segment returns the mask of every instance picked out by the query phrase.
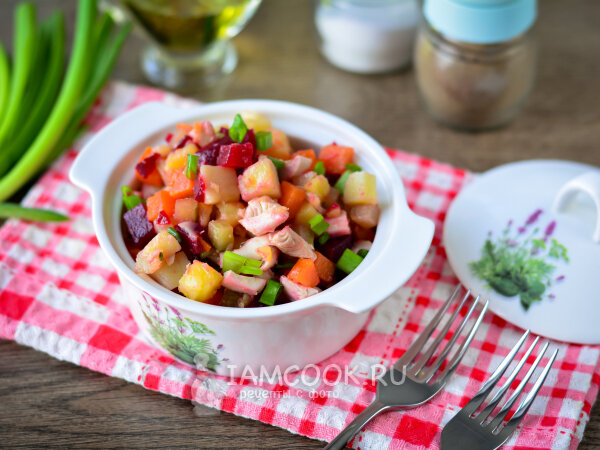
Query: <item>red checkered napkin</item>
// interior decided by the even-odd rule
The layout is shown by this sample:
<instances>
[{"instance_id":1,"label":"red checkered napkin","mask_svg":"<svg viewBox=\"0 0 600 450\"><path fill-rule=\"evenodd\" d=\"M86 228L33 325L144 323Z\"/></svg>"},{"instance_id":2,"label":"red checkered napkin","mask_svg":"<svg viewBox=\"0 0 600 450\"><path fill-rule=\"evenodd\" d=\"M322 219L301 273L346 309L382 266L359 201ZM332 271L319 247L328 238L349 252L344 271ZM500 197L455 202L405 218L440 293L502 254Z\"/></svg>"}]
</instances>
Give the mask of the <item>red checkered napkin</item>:
<instances>
[{"instance_id":1,"label":"red checkered napkin","mask_svg":"<svg viewBox=\"0 0 600 450\"><path fill-rule=\"evenodd\" d=\"M65 154L42 178L25 199L25 205L56 209L69 215L73 221L61 224L35 224L10 220L0 230L0 336L40 350L58 358L165 393L200 402L228 412L269 423L312 438L330 440L375 397L375 385L367 375L371 366L393 362L402 355L458 282L448 265L440 239L443 221L449 204L470 176L465 171L411 154L389 151L404 181L410 207L417 213L435 220L436 232L432 246L422 265L408 283L378 307L363 330L345 348L317 366L337 365L354 369L357 377L335 383L340 374L330 369L317 380L310 372L292 376L289 384L256 384L246 381L225 379L199 372L149 345L141 335L124 302L116 274L98 246L91 223L89 196L68 182L67 172L78 151L74 149ZM440 429L470 398L520 336L521 331L492 314L488 314L469 350L447 387L427 405L404 412L382 414L353 440L355 448L439 448ZM508 448L577 448L600 384L600 347L558 344L559 356L520 430L509 441ZM103 93L99 103L89 117L90 131L75 144L77 150L96 132L119 114L145 101L158 100L181 105L187 101L154 89L113 83Z\"/></svg>"}]
</instances>

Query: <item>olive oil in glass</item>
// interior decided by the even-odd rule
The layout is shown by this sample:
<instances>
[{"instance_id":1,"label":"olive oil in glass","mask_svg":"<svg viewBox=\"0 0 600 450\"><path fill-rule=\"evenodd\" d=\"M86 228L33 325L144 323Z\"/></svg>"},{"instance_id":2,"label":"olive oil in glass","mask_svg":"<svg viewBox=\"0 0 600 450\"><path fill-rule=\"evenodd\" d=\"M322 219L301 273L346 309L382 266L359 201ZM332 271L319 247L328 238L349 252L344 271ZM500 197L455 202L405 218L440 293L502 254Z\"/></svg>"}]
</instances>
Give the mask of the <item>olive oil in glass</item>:
<instances>
[{"instance_id":1,"label":"olive oil in glass","mask_svg":"<svg viewBox=\"0 0 600 450\"><path fill-rule=\"evenodd\" d=\"M151 43L142 55L142 65L145 75L151 82L171 89L188 90L209 85L217 81L224 75L233 71L237 64L237 56L230 39L240 32L255 12L261 0L121 0L120 3L127 15L135 21L143 33L150 39Z\"/></svg>"}]
</instances>

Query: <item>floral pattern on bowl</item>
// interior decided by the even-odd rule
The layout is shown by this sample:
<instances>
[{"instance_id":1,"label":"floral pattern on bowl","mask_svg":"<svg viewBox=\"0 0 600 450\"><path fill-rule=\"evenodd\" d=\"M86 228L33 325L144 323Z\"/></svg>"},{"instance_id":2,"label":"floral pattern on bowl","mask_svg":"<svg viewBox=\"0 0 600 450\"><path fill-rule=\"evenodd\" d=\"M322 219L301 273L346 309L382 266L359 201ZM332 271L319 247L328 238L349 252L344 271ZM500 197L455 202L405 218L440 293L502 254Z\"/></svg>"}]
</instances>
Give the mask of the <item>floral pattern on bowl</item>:
<instances>
[{"instance_id":1,"label":"floral pattern on bowl","mask_svg":"<svg viewBox=\"0 0 600 450\"><path fill-rule=\"evenodd\" d=\"M140 303L141 311L149 326L149 331L153 339L161 346L178 359L201 368L213 371L221 364L218 354L223 348L221 344L214 349L210 339L204 337L216 334L204 324L182 316L179 310L171 306L162 306L153 298L145 296Z\"/></svg>"},{"instance_id":2,"label":"floral pattern on bowl","mask_svg":"<svg viewBox=\"0 0 600 450\"><path fill-rule=\"evenodd\" d=\"M556 264L561 262L568 263L569 259L567 248L552 237L557 225L556 221L552 220L543 226L540 219L544 212L542 209L537 209L527 219L523 225L517 227L511 218L499 237L495 238L490 230L481 250L481 258L468 264L472 272L479 279L487 282L487 286L505 297L519 297L521 305L526 312L534 302L540 302L544 298L554 299L554 294L547 292L553 284L564 280L564 275L555 276Z\"/></svg>"}]
</instances>

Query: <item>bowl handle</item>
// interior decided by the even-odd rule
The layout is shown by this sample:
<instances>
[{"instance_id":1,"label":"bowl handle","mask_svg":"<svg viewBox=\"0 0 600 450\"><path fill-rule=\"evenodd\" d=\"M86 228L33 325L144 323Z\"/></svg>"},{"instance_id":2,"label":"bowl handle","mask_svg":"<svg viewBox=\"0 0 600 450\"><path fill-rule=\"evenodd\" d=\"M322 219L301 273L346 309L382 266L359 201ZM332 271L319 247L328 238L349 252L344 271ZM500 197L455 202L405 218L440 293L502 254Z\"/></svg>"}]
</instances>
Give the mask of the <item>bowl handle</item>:
<instances>
[{"instance_id":1,"label":"bowl handle","mask_svg":"<svg viewBox=\"0 0 600 450\"><path fill-rule=\"evenodd\" d=\"M570 180L561 188L556 197L553 208L556 212L560 212L565 209L567 205L573 200L577 193L582 192L588 194L594 202L596 210L596 220L595 227L593 232L592 239L595 243L600 243L600 173L596 172L586 172Z\"/></svg>"},{"instance_id":2,"label":"bowl handle","mask_svg":"<svg viewBox=\"0 0 600 450\"><path fill-rule=\"evenodd\" d=\"M361 279L375 281L354 284L350 283L339 290L334 301L329 304L354 313L361 313L369 310L389 296L405 283L417 270L427 253L433 237L435 227L432 221L414 213L407 207L404 211L401 224L390 240L385 243L386 247L396 249L396 251L386 252L378 256L360 275ZM401 258L405 254L415 255L410 262ZM399 278L399 273L405 274L403 278Z\"/></svg>"},{"instance_id":3,"label":"bowl handle","mask_svg":"<svg viewBox=\"0 0 600 450\"><path fill-rule=\"evenodd\" d=\"M165 123L165 116L174 122L189 116L189 110L178 108L159 102L148 102L131 110L109 124L94 136L82 149L75 160L69 172L69 178L75 185L86 190L92 194L99 192L104 188L114 168L110 163L121 159L122 155L128 152L131 148L135 147L146 134L148 129L152 129Z\"/></svg>"}]
</instances>

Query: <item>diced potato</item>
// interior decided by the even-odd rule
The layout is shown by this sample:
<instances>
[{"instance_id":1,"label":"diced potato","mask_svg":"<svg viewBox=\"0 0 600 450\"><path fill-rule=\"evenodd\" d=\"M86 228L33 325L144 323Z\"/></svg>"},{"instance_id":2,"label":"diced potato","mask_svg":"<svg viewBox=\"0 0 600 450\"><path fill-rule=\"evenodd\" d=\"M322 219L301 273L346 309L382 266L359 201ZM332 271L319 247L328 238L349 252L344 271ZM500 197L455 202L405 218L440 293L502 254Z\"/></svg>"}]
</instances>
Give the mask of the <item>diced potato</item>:
<instances>
[{"instance_id":1,"label":"diced potato","mask_svg":"<svg viewBox=\"0 0 600 450\"><path fill-rule=\"evenodd\" d=\"M378 222L379 216L379 206L370 204L366 204L364 205L360 205L352 206L350 210L350 217L353 222L359 225L364 228L372 228L376 226Z\"/></svg>"},{"instance_id":2,"label":"diced potato","mask_svg":"<svg viewBox=\"0 0 600 450\"><path fill-rule=\"evenodd\" d=\"M217 213L217 219L226 221L228 223L233 226L235 226L243 216L244 212L244 205L240 202L231 202L227 203L223 202L217 205L218 212Z\"/></svg>"},{"instance_id":3,"label":"diced potato","mask_svg":"<svg viewBox=\"0 0 600 450\"><path fill-rule=\"evenodd\" d=\"M167 289L172 290L178 287L179 281L184 274L189 261L185 253L180 251L175 256L173 264L169 265L164 265L151 275L152 278Z\"/></svg>"},{"instance_id":4,"label":"diced potato","mask_svg":"<svg viewBox=\"0 0 600 450\"><path fill-rule=\"evenodd\" d=\"M254 198L266 195L275 198L279 198L281 194L280 184L276 168L270 159L266 158L258 161L244 170L243 174L239 176L239 187L243 200L248 201Z\"/></svg>"},{"instance_id":5,"label":"diced potato","mask_svg":"<svg viewBox=\"0 0 600 450\"><path fill-rule=\"evenodd\" d=\"M204 199L204 203L211 205L221 202L234 202L239 200L240 192L238 188L237 175L235 169L227 167L205 165L200 166L200 175L205 183Z\"/></svg>"},{"instance_id":6,"label":"diced potato","mask_svg":"<svg viewBox=\"0 0 600 450\"><path fill-rule=\"evenodd\" d=\"M347 205L372 204L376 205L378 201L375 176L363 171L358 172L354 172L349 176L344 188L343 202Z\"/></svg>"},{"instance_id":7,"label":"diced potato","mask_svg":"<svg viewBox=\"0 0 600 450\"><path fill-rule=\"evenodd\" d=\"M181 199L177 199L175 202L175 208L173 216L175 223L179 223L187 221L196 221L198 216L198 203L192 198L185 198Z\"/></svg>"},{"instance_id":8,"label":"diced potato","mask_svg":"<svg viewBox=\"0 0 600 450\"><path fill-rule=\"evenodd\" d=\"M273 146L264 153L265 155L280 159L285 160L289 159L292 155L292 151L293 151L288 138L286 134L282 131L274 128L270 128L266 131L270 131L272 135Z\"/></svg>"},{"instance_id":9,"label":"diced potato","mask_svg":"<svg viewBox=\"0 0 600 450\"><path fill-rule=\"evenodd\" d=\"M309 203L305 202L300 208L298 212L295 217L295 220L297 224L308 226L308 222L315 216L320 213Z\"/></svg>"},{"instance_id":10,"label":"diced potato","mask_svg":"<svg viewBox=\"0 0 600 450\"><path fill-rule=\"evenodd\" d=\"M198 206L198 221L203 227L207 227L210 220L213 209L213 205L208 205L203 203L199 203Z\"/></svg>"},{"instance_id":11,"label":"diced potato","mask_svg":"<svg viewBox=\"0 0 600 450\"><path fill-rule=\"evenodd\" d=\"M161 157L162 158L166 158L172 150L170 146L168 145L159 145L153 148L155 153L158 153Z\"/></svg>"},{"instance_id":12,"label":"diced potato","mask_svg":"<svg viewBox=\"0 0 600 450\"><path fill-rule=\"evenodd\" d=\"M217 251L225 251L233 248L234 240L233 226L224 220L214 220L209 222L208 227L208 235L209 239Z\"/></svg>"},{"instance_id":13,"label":"diced potato","mask_svg":"<svg viewBox=\"0 0 600 450\"><path fill-rule=\"evenodd\" d=\"M262 115L255 112L245 111L241 113L242 118L249 129L254 129L255 132L265 131L272 127L271 121L266 117Z\"/></svg>"},{"instance_id":14,"label":"diced potato","mask_svg":"<svg viewBox=\"0 0 600 450\"><path fill-rule=\"evenodd\" d=\"M327 178L323 175L317 175L309 180L304 186L305 190L313 193L318 196L321 201L325 199L330 190L330 186Z\"/></svg>"},{"instance_id":15,"label":"diced potato","mask_svg":"<svg viewBox=\"0 0 600 450\"><path fill-rule=\"evenodd\" d=\"M142 273L151 274L160 269L163 265L172 263L177 252L181 250L180 244L171 234L166 231L162 231L155 236L136 256L135 269L136 273Z\"/></svg>"},{"instance_id":16,"label":"diced potato","mask_svg":"<svg viewBox=\"0 0 600 450\"><path fill-rule=\"evenodd\" d=\"M211 299L215 294L221 285L223 278L221 274L206 263L196 260L193 263L188 265L186 271L179 281L178 287L180 292L187 297L196 301L205 302Z\"/></svg>"},{"instance_id":17,"label":"diced potato","mask_svg":"<svg viewBox=\"0 0 600 450\"><path fill-rule=\"evenodd\" d=\"M190 143L185 146L170 153L168 155L166 159L164 169L168 171L173 170L179 170L184 169L187 163L187 155L196 153L199 149L195 144Z\"/></svg>"}]
</instances>

